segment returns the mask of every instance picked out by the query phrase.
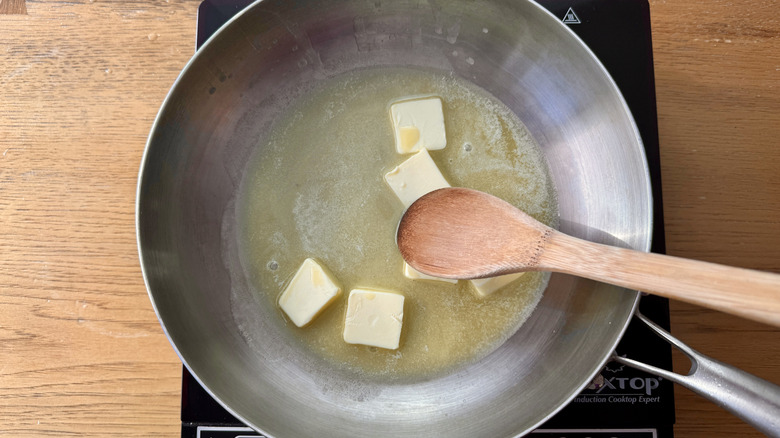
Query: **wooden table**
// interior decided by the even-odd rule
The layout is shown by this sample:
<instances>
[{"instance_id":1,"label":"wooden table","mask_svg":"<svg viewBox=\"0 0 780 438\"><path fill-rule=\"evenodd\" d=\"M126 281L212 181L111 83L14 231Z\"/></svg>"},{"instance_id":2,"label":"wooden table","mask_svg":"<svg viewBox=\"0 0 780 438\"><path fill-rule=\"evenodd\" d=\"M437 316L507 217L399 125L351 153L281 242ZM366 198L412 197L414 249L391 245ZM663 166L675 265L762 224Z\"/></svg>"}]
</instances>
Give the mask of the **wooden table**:
<instances>
[{"instance_id":1,"label":"wooden table","mask_svg":"<svg viewBox=\"0 0 780 438\"><path fill-rule=\"evenodd\" d=\"M199 0L60 1L0 0L0 435L9 437L54 435L97 436L112 433L135 436L177 436L179 428L180 364L157 322L141 278L134 232L134 204L137 173L147 134L165 93L194 50L195 15ZM667 246L670 254L780 273L780 2L740 0L651 0L661 148ZM699 351L780 384L780 330L692 306L672 304L673 333ZM711 403L677 387L677 437L747 437L759 434ZM676 354L676 371L688 371L682 354Z\"/></svg>"}]
</instances>

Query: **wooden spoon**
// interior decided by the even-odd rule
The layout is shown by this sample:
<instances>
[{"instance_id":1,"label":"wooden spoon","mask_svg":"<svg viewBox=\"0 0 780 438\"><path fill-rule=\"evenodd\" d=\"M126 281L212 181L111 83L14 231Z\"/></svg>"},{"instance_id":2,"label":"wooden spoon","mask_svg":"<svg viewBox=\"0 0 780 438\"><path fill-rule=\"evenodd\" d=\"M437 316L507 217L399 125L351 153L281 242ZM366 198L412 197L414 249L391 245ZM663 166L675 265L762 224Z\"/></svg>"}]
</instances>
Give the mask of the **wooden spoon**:
<instances>
[{"instance_id":1,"label":"wooden spoon","mask_svg":"<svg viewBox=\"0 0 780 438\"><path fill-rule=\"evenodd\" d=\"M411 205L401 219L397 232L397 243L404 260L421 273L444 278L473 279L524 271L552 271L570 274L691 303L780 327L780 275L643 252L594 243L569 236L544 225L505 201L482 192L463 188L446 188L430 192Z\"/></svg>"}]
</instances>

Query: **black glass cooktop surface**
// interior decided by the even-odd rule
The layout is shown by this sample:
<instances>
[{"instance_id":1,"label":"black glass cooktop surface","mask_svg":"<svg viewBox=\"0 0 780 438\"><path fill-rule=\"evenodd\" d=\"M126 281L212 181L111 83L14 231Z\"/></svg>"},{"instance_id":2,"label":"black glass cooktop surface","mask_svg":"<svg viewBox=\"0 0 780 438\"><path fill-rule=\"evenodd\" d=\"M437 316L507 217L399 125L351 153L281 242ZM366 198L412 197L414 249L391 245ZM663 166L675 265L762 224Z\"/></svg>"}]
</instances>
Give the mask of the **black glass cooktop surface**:
<instances>
[{"instance_id":1,"label":"black glass cooktop surface","mask_svg":"<svg viewBox=\"0 0 780 438\"><path fill-rule=\"evenodd\" d=\"M665 253L656 108L649 7L646 0L537 0L540 4L558 17L584 41L602 62L618 85L632 112L642 137L650 171L654 198L654 234L652 252ZM675 414L672 382L611 362L574 401L532 434L533 438L671 438ZM182 437L227 438L262 436L241 423L221 407L184 368L182 390ZM640 321L633 321L616 352L670 370L672 364L671 347L651 332ZM206 0L200 5L197 23L197 47L231 17L251 3L246 0ZM640 302L640 311L664 328L669 329L668 300L648 295Z\"/></svg>"}]
</instances>

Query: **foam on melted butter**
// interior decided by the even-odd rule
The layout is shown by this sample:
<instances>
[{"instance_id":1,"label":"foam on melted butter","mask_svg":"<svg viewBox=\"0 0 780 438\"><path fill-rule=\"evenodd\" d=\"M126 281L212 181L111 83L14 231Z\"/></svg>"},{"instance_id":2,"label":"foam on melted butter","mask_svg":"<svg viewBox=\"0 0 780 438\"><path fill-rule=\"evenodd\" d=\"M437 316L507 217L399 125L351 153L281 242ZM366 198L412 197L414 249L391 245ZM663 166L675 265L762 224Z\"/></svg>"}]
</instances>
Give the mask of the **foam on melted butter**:
<instances>
[{"instance_id":1,"label":"foam on melted butter","mask_svg":"<svg viewBox=\"0 0 780 438\"><path fill-rule=\"evenodd\" d=\"M335 365L365 374L390 378L415 378L447 371L480 358L493 350L517 330L539 300L549 276L531 272L487 297L479 299L467 281L449 283L411 280L403 275L403 262L393 238L404 208L382 177L409 157L396 153L392 123L388 116L388 103L410 96L433 95L442 98L448 147L430 153L450 185L486 191L510 202L546 224L553 225L557 214L554 194L539 148L514 114L500 102L472 84L448 75L419 70L382 68L357 71L331 79L320 90L294 104L285 118L279 121L253 157L238 200L241 243L246 260L251 260L251 284L270 306L275 306L279 295L303 259L314 256L328 266L346 291L357 288L394 290L406 296L401 347L395 351L345 343L342 336L347 300L343 295L305 329L288 324L304 347ZM280 314L279 324L286 324Z\"/></svg>"}]
</instances>

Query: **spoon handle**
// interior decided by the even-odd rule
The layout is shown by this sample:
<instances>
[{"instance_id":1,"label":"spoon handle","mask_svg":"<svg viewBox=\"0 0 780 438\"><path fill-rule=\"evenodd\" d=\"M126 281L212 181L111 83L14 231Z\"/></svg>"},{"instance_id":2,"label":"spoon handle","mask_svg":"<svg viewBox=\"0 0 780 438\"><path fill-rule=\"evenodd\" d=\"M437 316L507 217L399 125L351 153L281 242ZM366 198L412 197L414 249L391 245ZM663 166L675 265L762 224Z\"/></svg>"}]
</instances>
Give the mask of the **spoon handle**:
<instances>
[{"instance_id":1,"label":"spoon handle","mask_svg":"<svg viewBox=\"0 0 780 438\"><path fill-rule=\"evenodd\" d=\"M780 275L766 272L726 266L711 263L637 251L594 243L553 231L546 240L544 249L538 260L537 269L567 273L698 305L780 327Z\"/></svg>"}]
</instances>

